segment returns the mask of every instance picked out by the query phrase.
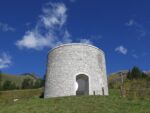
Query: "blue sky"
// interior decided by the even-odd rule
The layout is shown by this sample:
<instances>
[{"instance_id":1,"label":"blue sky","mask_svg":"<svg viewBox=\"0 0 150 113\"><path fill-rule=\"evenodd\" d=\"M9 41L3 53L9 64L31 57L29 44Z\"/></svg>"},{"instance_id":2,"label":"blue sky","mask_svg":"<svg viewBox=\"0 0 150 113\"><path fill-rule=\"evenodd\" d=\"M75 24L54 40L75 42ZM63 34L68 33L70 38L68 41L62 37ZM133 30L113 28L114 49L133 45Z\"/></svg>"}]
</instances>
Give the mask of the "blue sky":
<instances>
[{"instance_id":1,"label":"blue sky","mask_svg":"<svg viewBox=\"0 0 150 113\"><path fill-rule=\"evenodd\" d=\"M0 70L7 73L15 74L19 74L29 72L36 73L42 77L45 73L47 60L47 54L50 49L60 44L73 42L74 43L82 42L83 43L89 43L102 49L105 53L106 57L107 69L107 73L115 72L120 70L129 69L134 66L138 66L145 71L150 69L150 64L149 60L150 56L150 14L149 16L150 6L149 8L150 1L146 0L89 0L22 0L12 0L14 1L6 0L0 0L0 66Z\"/></svg>"}]
</instances>

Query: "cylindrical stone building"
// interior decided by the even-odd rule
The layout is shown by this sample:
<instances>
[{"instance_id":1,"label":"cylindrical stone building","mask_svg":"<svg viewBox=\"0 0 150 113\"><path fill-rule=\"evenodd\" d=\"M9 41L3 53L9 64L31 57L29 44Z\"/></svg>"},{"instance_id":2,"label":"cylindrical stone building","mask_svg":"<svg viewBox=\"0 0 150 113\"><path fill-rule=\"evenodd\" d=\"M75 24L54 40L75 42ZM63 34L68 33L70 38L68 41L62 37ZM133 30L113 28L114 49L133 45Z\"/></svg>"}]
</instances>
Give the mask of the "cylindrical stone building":
<instances>
[{"instance_id":1,"label":"cylindrical stone building","mask_svg":"<svg viewBox=\"0 0 150 113\"><path fill-rule=\"evenodd\" d=\"M108 89L106 72L106 68L104 52L98 48L94 46L88 44L76 43L69 43L71 44L67 44L61 45L51 50L48 55L48 60L46 77L45 86L44 98L55 97L65 96L78 95L108 95Z\"/></svg>"}]
</instances>

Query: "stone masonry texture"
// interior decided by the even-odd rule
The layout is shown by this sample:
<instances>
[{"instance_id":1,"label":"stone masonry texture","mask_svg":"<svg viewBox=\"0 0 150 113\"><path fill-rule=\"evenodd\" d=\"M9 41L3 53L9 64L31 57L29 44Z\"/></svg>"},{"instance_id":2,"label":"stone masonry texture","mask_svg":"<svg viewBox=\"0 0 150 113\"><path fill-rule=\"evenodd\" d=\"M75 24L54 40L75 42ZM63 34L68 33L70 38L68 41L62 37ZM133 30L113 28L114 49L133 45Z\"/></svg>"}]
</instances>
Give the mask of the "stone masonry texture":
<instances>
[{"instance_id":1,"label":"stone masonry texture","mask_svg":"<svg viewBox=\"0 0 150 113\"><path fill-rule=\"evenodd\" d=\"M108 88L106 70L105 57L104 52L100 49L96 47L89 44L75 43L71 43L69 44L64 44L52 49L48 54L48 59L46 77L45 85L44 98L67 96L77 95L76 94L76 79L77 75L83 74L87 76L88 76L89 84L89 95L108 95Z\"/></svg>"}]
</instances>

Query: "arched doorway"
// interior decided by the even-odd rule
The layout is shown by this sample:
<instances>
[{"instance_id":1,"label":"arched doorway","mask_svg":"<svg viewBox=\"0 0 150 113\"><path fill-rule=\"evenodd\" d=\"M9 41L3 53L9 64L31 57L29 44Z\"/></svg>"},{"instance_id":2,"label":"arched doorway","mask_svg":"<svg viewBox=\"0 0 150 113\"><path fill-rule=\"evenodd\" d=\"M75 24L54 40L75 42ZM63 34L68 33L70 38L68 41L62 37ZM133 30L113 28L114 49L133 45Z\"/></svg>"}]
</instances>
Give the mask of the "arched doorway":
<instances>
[{"instance_id":1,"label":"arched doorway","mask_svg":"<svg viewBox=\"0 0 150 113\"><path fill-rule=\"evenodd\" d=\"M76 76L76 80L78 87L76 91L76 95L89 95L89 77L88 76L83 74L80 74Z\"/></svg>"}]
</instances>

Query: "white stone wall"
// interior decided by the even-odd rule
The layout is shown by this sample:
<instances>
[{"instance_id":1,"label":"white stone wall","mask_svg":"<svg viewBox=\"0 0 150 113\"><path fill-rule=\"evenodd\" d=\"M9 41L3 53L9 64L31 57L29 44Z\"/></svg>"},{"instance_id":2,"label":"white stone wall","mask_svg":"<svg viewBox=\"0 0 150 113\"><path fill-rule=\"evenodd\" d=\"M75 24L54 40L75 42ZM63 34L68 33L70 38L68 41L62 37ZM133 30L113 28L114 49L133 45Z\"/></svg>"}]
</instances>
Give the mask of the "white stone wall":
<instances>
[{"instance_id":1,"label":"white stone wall","mask_svg":"<svg viewBox=\"0 0 150 113\"><path fill-rule=\"evenodd\" d=\"M65 96L76 95L76 91L75 87L76 81L76 76L80 74L84 74L88 76L89 78L89 94L92 95L94 91L96 95L102 95L102 87L104 87L104 94L108 96L108 90L107 81L106 70L105 57L103 51L91 45L78 43L74 44L70 43L72 44L65 44L57 47L50 51L48 55L48 62L47 67L46 82L45 87L44 98L53 97Z\"/></svg>"}]
</instances>

